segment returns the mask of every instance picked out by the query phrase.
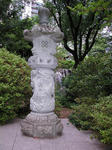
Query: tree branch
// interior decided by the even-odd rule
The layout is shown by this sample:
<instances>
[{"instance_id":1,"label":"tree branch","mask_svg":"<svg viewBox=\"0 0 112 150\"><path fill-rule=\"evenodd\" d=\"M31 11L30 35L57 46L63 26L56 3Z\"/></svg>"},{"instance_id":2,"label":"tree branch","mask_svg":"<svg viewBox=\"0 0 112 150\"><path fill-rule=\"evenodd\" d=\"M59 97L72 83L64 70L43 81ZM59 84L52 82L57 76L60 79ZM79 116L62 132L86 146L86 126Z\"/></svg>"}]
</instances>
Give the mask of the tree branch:
<instances>
[{"instance_id":1,"label":"tree branch","mask_svg":"<svg viewBox=\"0 0 112 150\"><path fill-rule=\"evenodd\" d=\"M81 54L82 46L82 36L80 32L79 39L80 39L79 46L79 60L81 58Z\"/></svg>"},{"instance_id":2,"label":"tree branch","mask_svg":"<svg viewBox=\"0 0 112 150\"><path fill-rule=\"evenodd\" d=\"M89 28L88 33L85 40L85 51L87 51L89 47L89 40L91 33L93 29L94 28Z\"/></svg>"},{"instance_id":3,"label":"tree branch","mask_svg":"<svg viewBox=\"0 0 112 150\"><path fill-rule=\"evenodd\" d=\"M95 43L97 34L98 34L99 28L98 28L95 33L93 37L93 39L89 48L89 52L90 51L94 44Z\"/></svg>"},{"instance_id":4,"label":"tree branch","mask_svg":"<svg viewBox=\"0 0 112 150\"><path fill-rule=\"evenodd\" d=\"M70 22L70 26L73 38L73 42L75 39L75 31L74 33L75 26L73 21L72 18L70 10L68 7L69 5L69 1L66 1L65 4L68 17L68 18Z\"/></svg>"},{"instance_id":5,"label":"tree branch","mask_svg":"<svg viewBox=\"0 0 112 150\"><path fill-rule=\"evenodd\" d=\"M79 20L79 22L76 28L78 32L82 19L82 15L80 15Z\"/></svg>"},{"instance_id":6,"label":"tree branch","mask_svg":"<svg viewBox=\"0 0 112 150\"><path fill-rule=\"evenodd\" d=\"M60 27L59 23L55 15L52 11L50 11L52 15L54 18L54 19L56 22L58 26L59 27Z\"/></svg>"},{"instance_id":7,"label":"tree branch","mask_svg":"<svg viewBox=\"0 0 112 150\"><path fill-rule=\"evenodd\" d=\"M68 9L69 3L71 1L67 0L65 3L66 10L69 21L70 25L70 27L73 39L74 45L74 51L70 51L69 50L70 54L71 52L74 58L75 62L78 62L78 58L77 49L77 35L78 37L77 33L78 33L73 21L71 13L69 7ZM65 42L64 41L65 45L66 46L67 46ZM66 48L66 47L65 46L65 48Z\"/></svg>"},{"instance_id":8,"label":"tree branch","mask_svg":"<svg viewBox=\"0 0 112 150\"><path fill-rule=\"evenodd\" d=\"M88 46L88 50L87 48L82 57L82 61L83 60L85 56L86 56L93 46L96 40L96 36L97 36L99 29L100 31L100 27L99 25L94 35L91 43L89 47Z\"/></svg>"},{"instance_id":9,"label":"tree branch","mask_svg":"<svg viewBox=\"0 0 112 150\"><path fill-rule=\"evenodd\" d=\"M64 36L63 42L64 40L64 45L65 49L67 49L73 56L74 52L68 45L67 42L67 38Z\"/></svg>"}]
</instances>

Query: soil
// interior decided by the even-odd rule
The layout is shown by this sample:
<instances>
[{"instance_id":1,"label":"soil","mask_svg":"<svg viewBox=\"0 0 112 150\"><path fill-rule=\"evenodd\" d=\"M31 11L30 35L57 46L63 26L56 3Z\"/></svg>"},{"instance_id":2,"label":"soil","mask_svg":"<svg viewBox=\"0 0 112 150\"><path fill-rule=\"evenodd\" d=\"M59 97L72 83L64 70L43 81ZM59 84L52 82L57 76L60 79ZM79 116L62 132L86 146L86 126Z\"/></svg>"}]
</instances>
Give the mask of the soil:
<instances>
[{"instance_id":1,"label":"soil","mask_svg":"<svg viewBox=\"0 0 112 150\"><path fill-rule=\"evenodd\" d=\"M60 112L58 112L59 116L59 118L68 118L69 116L73 111L72 109L66 108L62 108Z\"/></svg>"}]
</instances>

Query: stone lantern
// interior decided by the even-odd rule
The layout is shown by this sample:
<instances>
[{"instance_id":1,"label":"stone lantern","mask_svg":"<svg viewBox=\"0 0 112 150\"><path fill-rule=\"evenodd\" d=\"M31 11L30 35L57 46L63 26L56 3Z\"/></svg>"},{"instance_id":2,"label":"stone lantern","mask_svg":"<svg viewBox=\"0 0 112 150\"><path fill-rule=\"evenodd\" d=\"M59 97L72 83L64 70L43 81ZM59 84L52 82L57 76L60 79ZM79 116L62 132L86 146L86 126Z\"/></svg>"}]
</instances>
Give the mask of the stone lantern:
<instances>
[{"instance_id":1,"label":"stone lantern","mask_svg":"<svg viewBox=\"0 0 112 150\"><path fill-rule=\"evenodd\" d=\"M31 85L33 93L33 95L30 100L30 105L31 113L27 115L27 116L21 123L21 129L24 134L29 136L36 137L46 138L49 137L54 137L62 134L63 126L60 121L60 120L54 112L55 106L55 92L54 75L54 71L52 71L56 68L57 64L57 60L54 55L56 53L56 49L57 43L59 43L63 38L63 34L58 27L56 30L48 25L50 12L47 8L41 7L38 12L40 20L39 25L35 25L32 29L33 30L25 30L24 33L24 37L25 39L33 42L33 46L32 51L33 56L30 57L28 61L28 65L32 68L31 75Z\"/></svg>"}]
</instances>

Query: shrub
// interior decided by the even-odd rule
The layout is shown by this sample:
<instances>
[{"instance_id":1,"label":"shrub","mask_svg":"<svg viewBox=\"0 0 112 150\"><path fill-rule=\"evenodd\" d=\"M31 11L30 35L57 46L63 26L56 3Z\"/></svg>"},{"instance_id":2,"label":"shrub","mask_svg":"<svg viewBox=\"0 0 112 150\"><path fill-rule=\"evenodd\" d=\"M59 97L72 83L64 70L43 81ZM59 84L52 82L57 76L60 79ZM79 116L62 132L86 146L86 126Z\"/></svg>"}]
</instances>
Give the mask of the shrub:
<instances>
[{"instance_id":1,"label":"shrub","mask_svg":"<svg viewBox=\"0 0 112 150\"><path fill-rule=\"evenodd\" d=\"M56 69L56 70L60 68L67 69L72 69L74 65L74 62L72 57L69 52L67 52L64 48L60 47L57 47L57 51L56 55L55 55L58 60L58 65Z\"/></svg>"},{"instance_id":2,"label":"shrub","mask_svg":"<svg viewBox=\"0 0 112 150\"><path fill-rule=\"evenodd\" d=\"M69 117L69 119L72 123L74 125L78 128L81 129L79 128L86 130L90 129L91 125L92 125L93 117L91 116L91 112L93 104L95 104L97 101L98 100L94 99L88 97L85 97L81 98L76 98L75 101L77 104L78 105L74 105L72 106L73 112Z\"/></svg>"},{"instance_id":3,"label":"shrub","mask_svg":"<svg viewBox=\"0 0 112 150\"><path fill-rule=\"evenodd\" d=\"M74 112L69 116L69 118L73 125L74 125L80 129L84 129L86 130L90 129L94 131L94 136L100 139L101 142L107 144L112 144L112 95L109 96L103 97L102 97L97 100L94 104L86 102L87 98L84 100L83 99L81 104L80 101L79 104L74 106L73 107ZM81 100L77 100L79 101Z\"/></svg>"},{"instance_id":4,"label":"shrub","mask_svg":"<svg viewBox=\"0 0 112 150\"><path fill-rule=\"evenodd\" d=\"M108 144L112 144L112 95L109 96L100 98L99 99L99 103L96 103L96 105L94 105L92 111L91 116L93 117L93 121L94 123L91 128L93 130L97 133L97 137L101 140L101 142Z\"/></svg>"},{"instance_id":5,"label":"shrub","mask_svg":"<svg viewBox=\"0 0 112 150\"><path fill-rule=\"evenodd\" d=\"M17 116L19 111L23 109L29 105L29 100L32 94L30 86L30 69L27 65L26 61L18 56L15 55L10 53L6 50L4 49L0 49L0 124L4 123L16 117Z\"/></svg>"},{"instance_id":6,"label":"shrub","mask_svg":"<svg viewBox=\"0 0 112 150\"><path fill-rule=\"evenodd\" d=\"M73 71L73 72L70 76L66 77L64 81L63 82L63 86L65 87L65 91L66 95L65 96L67 101L73 102L77 97L79 98L84 97L88 97L97 98L103 96L107 96L111 94L112 92L112 60L108 54L103 55L105 56L99 55L95 57L91 56L85 59L85 61L81 64L79 65L77 69Z\"/></svg>"},{"instance_id":7,"label":"shrub","mask_svg":"<svg viewBox=\"0 0 112 150\"><path fill-rule=\"evenodd\" d=\"M89 106L88 108L88 105L84 104L76 106L73 107L74 112L69 116L69 118L70 122L78 128L81 129L79 128L86 130L88 130L90 127L92 122L91 121L92 119L90 115L91 110Z\"/></svg>"},{"instance_id":8,"label":"shrub","mask_svg":"<svg viewBox=\"0 0 112 150\"><path fill-rule=\"evenodd\" d=\"M70 108L72 104L71 102L66 100L66 94L64 90L64 88L60 88L60 86L56 86L55 89L55 97L56 103L58 103L64 107L66 107Z\"/></svg>"}]
</instances>

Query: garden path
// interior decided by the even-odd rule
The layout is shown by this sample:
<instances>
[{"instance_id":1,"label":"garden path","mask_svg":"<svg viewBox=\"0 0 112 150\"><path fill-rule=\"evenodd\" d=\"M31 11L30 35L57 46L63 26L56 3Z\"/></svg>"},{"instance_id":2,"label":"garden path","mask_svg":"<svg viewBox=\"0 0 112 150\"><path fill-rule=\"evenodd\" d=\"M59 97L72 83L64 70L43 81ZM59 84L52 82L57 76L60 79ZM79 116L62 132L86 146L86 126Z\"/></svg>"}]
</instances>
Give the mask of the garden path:
<instances>
[{"instance_id":1,"label":"garden path","mask_svg":"<svg viewBox=\"0 0 112 150\"><path fill-rule=\"evenodd\" d=\"M2 126L0 126L0 150L112 150L111 147L108 146L108 147L103 144L102 144L95 139L92 139L90 138L91 132L87 131L87 132L78 130L67 120L69 119L61 119L64 126L63 135L59 137L52 139L42 139L29 137L22 135L20 128L20 119L17 119L12 122L6 125Z\"/></svg>"}]
</instances>

